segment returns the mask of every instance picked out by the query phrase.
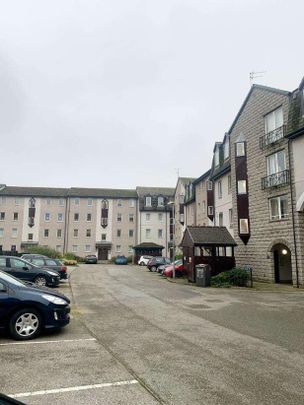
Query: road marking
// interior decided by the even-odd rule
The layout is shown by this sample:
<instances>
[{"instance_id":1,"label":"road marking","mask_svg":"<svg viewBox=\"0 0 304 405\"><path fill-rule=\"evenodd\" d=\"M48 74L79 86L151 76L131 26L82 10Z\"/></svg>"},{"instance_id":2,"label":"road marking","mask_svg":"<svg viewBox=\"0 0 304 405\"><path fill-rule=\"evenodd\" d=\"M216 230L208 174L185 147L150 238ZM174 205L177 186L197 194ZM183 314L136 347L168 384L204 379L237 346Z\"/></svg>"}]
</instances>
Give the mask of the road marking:
<instances>
[{"instance_id":1,"label":"road marking","mask_svg":"<svg viewBox=\"0 0 304 405\"><path fill-rule=\"evenodd\" d=\"M0 344L0 346L22 345L30 345L39 344L58 343L74 342L87 341L96 341L96 339L94 338L85 338L81 339L72 339L58 340L54 340L36 341L16 342L4 343Z\"/></svg>"},{"instance_id":2,"label":"road marking","mask_svg":"<svg viewBox=\"0 0 304 405\"><path fill-rule=\"evenodd\" d=\"M51 394L62 393L80 391L91 389L102 388L129 385L136 384L139 382L136 380L131 380L127 381L122 381L110 383L103 383L91 385L78 386L55 389L37 391L21 393L9 395L8 396L12 398L17 398L33 396L37 396Z\"/></svg>"}]
</instances>

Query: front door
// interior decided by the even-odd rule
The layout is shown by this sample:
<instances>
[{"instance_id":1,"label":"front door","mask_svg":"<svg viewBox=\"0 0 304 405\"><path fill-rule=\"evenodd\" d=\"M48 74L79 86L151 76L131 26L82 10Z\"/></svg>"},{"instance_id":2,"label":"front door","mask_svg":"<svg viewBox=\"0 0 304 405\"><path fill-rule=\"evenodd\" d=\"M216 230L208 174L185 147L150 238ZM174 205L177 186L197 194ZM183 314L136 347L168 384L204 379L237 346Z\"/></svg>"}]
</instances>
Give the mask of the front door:
<instances>
[{"instance_id":1,"label":"front door","mask_svg":"<svg viewBox=\"0 0 304 405\"><path fill-rule=\"evenodd\" d=\"M276 245L273 251L274 255L275 278L275 282L278 283L292 283L292 272L291 257L291 253L287 246L283 245Z\"/></svg>"},{"instance_id":2,"label":"front door","mask_svg":"<svg viewBox=\"0 0 304 405\"><path fill-rule=\"evenodd\" d=\"M108 260L108 248L106 247L99 247L98 250L98 260Z\"/></svg>"}]
</instances>

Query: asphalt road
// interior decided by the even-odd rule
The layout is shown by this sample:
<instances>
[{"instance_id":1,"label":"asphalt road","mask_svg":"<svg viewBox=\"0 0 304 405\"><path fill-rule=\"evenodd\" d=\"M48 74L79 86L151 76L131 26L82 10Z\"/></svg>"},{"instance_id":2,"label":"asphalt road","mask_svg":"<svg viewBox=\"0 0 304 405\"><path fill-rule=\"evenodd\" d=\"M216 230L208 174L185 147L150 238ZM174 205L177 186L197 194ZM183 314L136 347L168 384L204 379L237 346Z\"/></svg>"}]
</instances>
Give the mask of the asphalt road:
<instances>
[{"instance_id":1,"label":"asphalt road","mask_svg":"<svg viewBox=\"0 0 304 405\"><path fill-rule=\"evenodd\" d=\"M294 291L290 293L244 291L239 289L204 289L185 284L173 283L147 271L146 268L131 266L97 265L82 265L73 272L70 279L74 301L71 324L60 332L50 335L45 335L28 345L15 345L5 336L0 336L0 386L2 392L13 395L22 394L19 399L27 404L137 404L219 404L223 405L248 404L290 404L295 405L304 403L304 348L303 335L304 291ZM67 285L62 288L67 294L71 294Z\"/></svg>"}]
</instances>

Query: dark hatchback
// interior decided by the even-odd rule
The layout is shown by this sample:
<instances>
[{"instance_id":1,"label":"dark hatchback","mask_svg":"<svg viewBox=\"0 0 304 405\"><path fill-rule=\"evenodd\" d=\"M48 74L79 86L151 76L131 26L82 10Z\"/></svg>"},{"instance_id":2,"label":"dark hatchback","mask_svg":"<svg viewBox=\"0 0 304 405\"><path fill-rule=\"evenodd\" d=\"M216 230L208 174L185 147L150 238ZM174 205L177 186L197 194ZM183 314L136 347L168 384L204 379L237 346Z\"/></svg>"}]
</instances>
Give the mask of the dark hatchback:
<instances>
[{"instance_id":1,"label":"dark hatchback","mask_svg":"<svg viewBox=\"0 0 304 405\"><path fill-rule=\"evenodd\" d=\"M63 263L59 260L46 257L29 257L31 258L26 258L25 260L38 267L47 268L45 269L55 270L59 275L61 280L62 279L66 279L68 278L67 273L67 267L63 265Z\"/></svg>"},{"instance_id":2,"label":"dark hatchback","mask_svg":"<svg viewBox=\"0 0 304 405\"><path fill-rule=\"evenodd\" d=\"M85 258L85 263L88 264L97 264L97 256L95 255L87 255Z\"/></svg>"},{"instance_id":3,"label":"dark hatchback","mask_svg":"<svg viewBox=\"0 0 304 405\"><path fill-rule=\"evenodd\" d=\"M171 263L170 259L165 257L157 256L149 260L147 266L149 270L149 271L156 272L159 266L169 264Z\"/></svg>"},{"instance_id":4,"label":"dark hatchback","mask_svg":"<svg viewBox=\"0 0 304 405\"><path fill-rule=\"evenodd\" d=\"M56 329L64 326L68 324L70 320L69 314L70 310L70 300L62 294L58 293L46 288L40 288L29 283L25 283L13 277L0 270L0 329L8 329L13 338L19 340L27 340L37 337L42 330L47 329Z\"/></svg>"},{"instance_id":5,"label":"dark hatchback","mask_svg":"<svg viewBox=\"0 0 304 405\"><path fill-rule=\"evenodd\" d=\"M32 282L40 286L58 286L60 281L60 277L58 273L54 271L38 267L22 259L16 257L10 256L0 256L0 270L4 271L10 275L24 281Z\"/></svg>"}]
</instances>

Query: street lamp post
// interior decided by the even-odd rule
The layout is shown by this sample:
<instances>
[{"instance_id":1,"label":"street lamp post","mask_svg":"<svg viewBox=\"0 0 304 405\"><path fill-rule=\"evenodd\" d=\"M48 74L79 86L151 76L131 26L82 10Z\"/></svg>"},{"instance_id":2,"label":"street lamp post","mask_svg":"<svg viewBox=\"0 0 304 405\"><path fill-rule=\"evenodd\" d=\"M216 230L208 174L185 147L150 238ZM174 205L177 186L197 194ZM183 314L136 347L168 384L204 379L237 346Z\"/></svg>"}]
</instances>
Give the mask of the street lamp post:
<instances>
[{"instance_id":1,"label":"street lamp post","mask_svg":"<svg viewBox=\"0 0 304 405\"><path fill-rule=\"evenodd\" d=\"M175 205L174 201L169 201L168 204L170 206L172 206L172 211L173 216L172 220L173 232L172 251L173 259L173 263L172 276L174 280L175 278Z\"/></svg>"}]
</instances>

